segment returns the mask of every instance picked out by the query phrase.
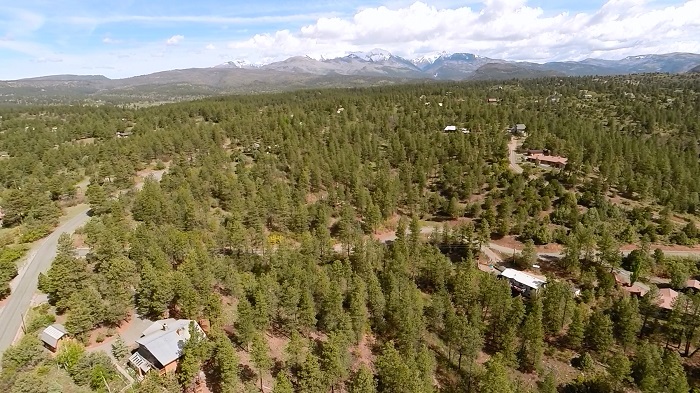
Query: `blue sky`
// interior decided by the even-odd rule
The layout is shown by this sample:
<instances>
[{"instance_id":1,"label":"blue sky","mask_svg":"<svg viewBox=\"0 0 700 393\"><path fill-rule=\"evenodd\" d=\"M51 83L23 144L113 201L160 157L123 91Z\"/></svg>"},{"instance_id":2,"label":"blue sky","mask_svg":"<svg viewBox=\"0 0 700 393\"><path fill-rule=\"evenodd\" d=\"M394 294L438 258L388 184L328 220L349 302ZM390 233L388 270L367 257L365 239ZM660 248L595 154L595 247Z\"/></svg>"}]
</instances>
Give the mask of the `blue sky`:
<instances>
[{"instance_id":1,"label":"blue sky","mask_svg":"<svg viewBox=\"0 0 700 393\"><path fill-rule=\"evenodd\" d=\"M125 77L175 68L209 67L234 59L258 64L281 60L294 55L308 55L315 58L341 56L349 52L381 48L409 58L432 55L442 52L469 52L489 57L542 62L552 60L575 60L588 57L619 58L629 55L678 51L700 52L700 1L612 0L607 1L505 0L464 1L444 0L331 1L263 0L252 2L204 0L193 1L175 0L104 0L25 0L16 2L0 1L0 80L61 73L101 74L111 77Z\"/></svg>"}]
</instances>

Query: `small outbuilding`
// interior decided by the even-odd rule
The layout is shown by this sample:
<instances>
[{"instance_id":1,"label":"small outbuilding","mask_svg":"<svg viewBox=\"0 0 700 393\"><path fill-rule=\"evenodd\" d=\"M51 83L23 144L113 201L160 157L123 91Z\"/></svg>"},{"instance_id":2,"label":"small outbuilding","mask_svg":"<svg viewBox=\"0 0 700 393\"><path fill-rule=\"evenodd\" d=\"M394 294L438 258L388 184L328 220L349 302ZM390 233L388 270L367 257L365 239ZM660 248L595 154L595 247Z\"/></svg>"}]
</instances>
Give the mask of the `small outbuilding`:
<instances>
[{"instance_id":1,"label":"small outbuilding","mask_svg":"<svg viewBox=\"0 0 700 393\"><path fill-rule=\"evenodd\" d=\"M526 130L526 125L521 123L519 123L510 128L511 133L516 136L523 136L527 135Z\"/></svg>"},{"instance_id":2,"label":"small outbuilding","mask_svg":"<svg viewBox=\"0 0 700 393\"><path fill-rule=\"evenodd\" d=\"M59 348L61 342L67 335L67 331L63 325L56 323L49 326L43 330L40 334L40 338L46 348L54 352Z\"/></svg>"},{"instance_id":3,"label":"small outbuilding","mask_svg":"<svg viewBox=\"0 0 700 393\"><path fill-rule=\"evenodd\" d=\"M457 127L453 125L449 125L444 128L444 132L453 132L457 130Z\"/></svg>"}]
</instances>

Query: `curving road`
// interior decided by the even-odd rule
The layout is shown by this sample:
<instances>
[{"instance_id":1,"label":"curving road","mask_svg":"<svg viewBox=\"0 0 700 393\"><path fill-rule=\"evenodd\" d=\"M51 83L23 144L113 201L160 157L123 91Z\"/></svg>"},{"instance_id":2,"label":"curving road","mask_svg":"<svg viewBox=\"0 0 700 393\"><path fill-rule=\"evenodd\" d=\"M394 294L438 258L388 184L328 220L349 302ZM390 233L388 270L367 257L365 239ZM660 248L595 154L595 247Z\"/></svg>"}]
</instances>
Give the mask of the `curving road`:
<instances>
[{"instance_id":1,"label":"curving road","mask_svg":"<svg viewBox=\"0 0 700 393\"><path fill-rule=\"evenodd\" d=\"M519 164L517 158L516 152L518 145L518 140L513 136L508 144L509 160L511 170L517 174L523 173L523 168Z\"/></svg>"},{"instance_id":2,"label":"curving road","mask_svg":"<svg viewBox=\"0 0 700 393\"><path fill-rule=\"evenodd\" d=\"M89 208L83 208L73 217L63 223L48 236L37 243L29 252L25 265L21 267L19 274L12 283L12 292L6 305L0 311L0 359L2 354L14 341L21 327L23 315L30 306L33 297L37 289L39 273L44 272L49 268L56 254L59 236L64 233L72 233L87 222L90 218L87 214Z\"/></svg>"}]
</instances>

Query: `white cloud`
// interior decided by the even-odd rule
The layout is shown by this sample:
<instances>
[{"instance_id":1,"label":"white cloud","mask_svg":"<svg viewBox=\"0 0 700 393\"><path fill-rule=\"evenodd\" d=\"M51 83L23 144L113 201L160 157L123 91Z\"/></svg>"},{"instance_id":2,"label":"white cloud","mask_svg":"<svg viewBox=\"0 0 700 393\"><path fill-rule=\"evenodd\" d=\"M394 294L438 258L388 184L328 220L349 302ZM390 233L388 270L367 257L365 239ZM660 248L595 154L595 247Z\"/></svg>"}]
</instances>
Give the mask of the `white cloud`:
<instances>
[{"instance_id":1,"label":"white cloud","mask_svg":"<svg viewBox=\"0 0 700 393\"><path fill-rule=\"evenodd\" d=\"M166 40L166 44L169 45L176 45L183 41L185 37L182 35L175 35Z\"/></svg>"},{"instance_id":2,"label":"white cloud","mask_svg":"<svg viewBox=\"0 0 700 393\"><path fill-rule=\"evenodd\" d=\"M121 40L115 39L108 37L106 37L102 39L102 42L106 44L118 44L123 42Z\"/></svg>"},{"instance_id":3,"label":"white cloud","mask_svg":"<svg viewBox=\"0 0 700 393\"><path fill-rule=\"evenodd\" d=\"M299 14L279 15L248 17L234 17L211 15L182 15L158 16L136 15L113 15L100 17L90 16L73 16L65 18L65 22L71 24L76 25L95 26L114 23L128 23L130 22L148 24L157 23L184 23L203 24L226 25L241 25L246 24L257 25L264 24L302 22L314 20L322 16L322 14L314 13L309 14Z\"/></svg>"},{"instance_id":4,"label":"white cloud","mask_svg":"<svg viewBox=\"0 0 700 393\"><path fill-rule=\"evenodd\" d=\"M213 32L200 28L196 36L175 35L167 39L138 43L128 41L129 45L101 45L87 54L67 51L68 45L54 48L48 40L42 44L31 42L31 33L50 21L33 14L24 14L25 24L3 22L0 13L0 49L24 54L27 58L3 59L0 78L32 76L59 73L75 73L87 64L95 67L110 66L108 77L124 77L176 68L209 67L230 60L244 60L250 63L279 61L291 56L308 55L315 58L342 56L349 52L383 48L397 55L409 58L442 52L468 52L495 58L533 61L580 60L587 57L614 59L632 55L677 52L700 52L700 0L681 0L675 5L658 6L658 0L610 0L599 8L584 12L554 12L532 5L535 0L486 0L476 1L442 0L383 0L387 5L360 9L347 17L339 14L244 17L206 16L165 16L161 17L111 16L96 18L78 17L68 18L67 24L82 27L100 24L123 22L135 24L147 36L152 25L178 28L179 23L216 24ZM36 61L59 58L64 62L49 64ZM243 29L250 27L250 31L263 32L254 35ZM267 29L263 26L282 26Z\"/></svg>"},{"instance_id":5,"label":"white cloud","mask_svg":"<svg viewBox=\"0 0 700 393\"><path fill-rule=\"evenodd\" d=\"M409 57L436 52L469 52L497 58L537 61L579 59L594 55L601 57L622 57L633 54L678 51L700 52L700 24L697 17L700 13L700 0L689 0L679 5L655 8L645 0L611 0L599 9L588 13L548 13L541 8L528 5L526 0L484 0L481 9L468 7L440 8L418 1L408 6L389 8L384 6L364 9L347 18L333 17L322 17L296 31L282 30L272 33L258 34L246 40L231 42L228 47L236 50L249 60L270 59L278 60L291 55L336 56L352 51L381 47L396 54Z\"/></svg>"},{"instance_id":6,"label":"white cloud","mask_svg":"<svg viewBox=\"0 0 700 393\"><path fill-rule=\"evenodd\" d=\"M6 39L12 39L14 38L28 35L44 26L45 22L44 16L30 11L20 9L0 7L0 37L4 37Z\"/></svg>"},{"instance_id":7,"label":"white cloud","mask_svg":"<svg viewBox=\"0 0 700 393\"><path fill-rule=\"evenodd\" d=\"M62 58L54 57L41 57L34 60L39 63L58 63L63 62L63 59Z\"/></svg>"}]
</instances>

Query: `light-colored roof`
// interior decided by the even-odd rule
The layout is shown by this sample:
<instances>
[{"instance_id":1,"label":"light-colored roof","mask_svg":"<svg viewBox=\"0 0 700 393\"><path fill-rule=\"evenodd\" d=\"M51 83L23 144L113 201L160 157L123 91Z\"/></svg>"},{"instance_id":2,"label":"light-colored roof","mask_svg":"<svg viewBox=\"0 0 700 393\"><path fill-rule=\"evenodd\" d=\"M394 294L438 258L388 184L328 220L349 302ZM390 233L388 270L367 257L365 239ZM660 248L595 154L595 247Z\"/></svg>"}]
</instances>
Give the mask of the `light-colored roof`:
<instances>
[{"instance_id":1,"label":"light-colored roof","mask_svg":"<svg viewBox=\"0 0 700 393\"><path fill-rule=\"evenodd\" d=\"M679 294L675 290L668 288L659 289L659 296L657 301L657 305L662 308L669 310L673 309L673 304L675 300Z\"/></svg>"},{"instance_id":2,"label":"light-colored roof","mask_svg":"<svg viewBox=\"0 0 700 393\"><path fill-rule=\"evenodd\" d=\"M688 279L686 283L686 288L691 288L695 289L700 290L700 281L695 279Z\"/></svg>"},{"instance_id":3,"label":"light-colored roof","mask_svg":"<svg viewBox=\"0 0 700 393\"><path fill-rule=\"evenodd\" d=\"M519 130L524 130L526 129L526 125L521 123L517 124L516 125L516 129Z\"/></svg>"},{"instance_id":4,"label":"light-colored roof","mask_svg":"<svg viewBox=\"0 0 700 393\"><path fill-rule=\"evenodd\" d=\"M457 127L453 125L449 125L444 128L444 131L456 131Z\"/></svg>"},{"instance_id":5,"label":"light-colored roof","mask_svg":"<svg viewBox=\"0 0 700 393\"><path fill-rule=\"evenodd\" d=\"M615 268L614 270L613 268L613 273L617 282L622 284L629 285L631 281L631 272L621 268Z\"/></svg>"},{"instance_id":6,"label":"light-colored roof","mask_svg":"<svg viewBox=\"0 0 700 393\"><path fill-rule=\"evenodd\" d=\"M174 318L170 318L168 319L164 319L158 320L154 322L147 328L142 332L141 337L147 336L155 332L162 330L163 326L163 324L170 325L171 325L179 320Z\"/></svg>"},{"instance_id":7,"label":"light-colored roof","mask_svg":"<svg viewBox=\"0 0 700 393\"><path fill-rule=\"evenodd\" d=\"M650 287L647 285L638 281L631 285L627 284L625 284L621 287L626 291L633 294L637 294L640 296L644 296L650 291Z\"/></svg>"},{"instance_id":8,"label":"light-colored roof","mask_svg":"<svg viewBox=\"0 0 700 393\"><path fill-rule=\"evenodd\" d=\"M157 321L144 331L144 335L135 342L147 350L162 366L164 366L178 359L181 355L181 351L185 343L190 339L189 326L191 320L182 320L169 319ZM198 324L194 321L196 329L201 330Z\"/></svg>"},{"instance_id":9,"label":"light-colored roof","mask_svg":"<svg viewBox=\"0 0 700 393\"><path fill-rule=\"evenodd\" d=\"M524 272L518 270L507 268L501 274L501 276L511 279L530 288L536 289L546 283L546 280L536 277Z\"/></svg>"},{"instance_id":10,"label":"light-colored roof","mask_svg":"<svg viewBox=\"0 0 700 393\"><path fill-rule=\"evenodd\" d=\"M45 343L49 345L54 348L56 348L58 342L61 338L67 334L67 331L63 325L56 323L45 328L40 335L40 339Z\"/></svg>"}]
</instances>

